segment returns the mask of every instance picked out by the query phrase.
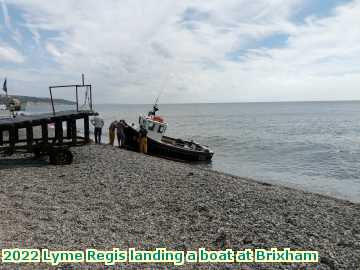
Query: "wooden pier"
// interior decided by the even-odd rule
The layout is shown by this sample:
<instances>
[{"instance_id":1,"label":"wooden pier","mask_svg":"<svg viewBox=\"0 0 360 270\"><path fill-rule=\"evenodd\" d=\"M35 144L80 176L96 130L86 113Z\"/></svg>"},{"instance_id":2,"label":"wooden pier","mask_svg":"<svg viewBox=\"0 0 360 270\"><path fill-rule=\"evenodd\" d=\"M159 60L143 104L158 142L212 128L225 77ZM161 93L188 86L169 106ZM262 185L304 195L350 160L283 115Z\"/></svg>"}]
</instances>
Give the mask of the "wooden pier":
<instances>
[{"instance_id":1,"label":"wooden pier","mask_svg":"<svg viewBox=\"0 0 360 270\"><path fill-rule=\"evenodd\" d=\"M27 152L34 153L38 156L45 155L50 155L50 162L54 164L67 164L72 162L72 156L68 149L74 146L81 146L90 142L90 138L89 117L96 114L92 111L66 111L62 112L57 112L56 115L50 114L43 114L27 116L19 116L13 119L0 119L0 153L10 155L16 152ZM81 137L78 133L77 123L80 120L83 124L83 133ZM33 135L36 128L39 134ZM50 136L49 133L54 133L54 136Z\"/></svg>"},{"instance_id":2,"label":"wooden pier","mask_svg":"<svg viewBox=\"0 0 360 270\"><path fill-rule=\"evenodd\" d=\"M7 155L11 155L16 152L26 152L33 153L37 156L49 156L51 164L71 164L73 157L69 149L71 147L84 145L90 142L90 116L97 115L97 113L93 111L91 85L84 85L84 76L82 84L76 85L49 86L52 109L52 113L25 115L19 115L13 118L0 119L0 154ZM76 92L76 110L64 111L55 112L52 90L56 88L63 88L65 87L75 88ZM78 91L81 87L91 90L85 94L89 99L89 109L85 110L79 110ZM78 131L83 130L82 134L79 134ZM81 126L79 130L77 125Z\"/></svg>"}]
</instances>

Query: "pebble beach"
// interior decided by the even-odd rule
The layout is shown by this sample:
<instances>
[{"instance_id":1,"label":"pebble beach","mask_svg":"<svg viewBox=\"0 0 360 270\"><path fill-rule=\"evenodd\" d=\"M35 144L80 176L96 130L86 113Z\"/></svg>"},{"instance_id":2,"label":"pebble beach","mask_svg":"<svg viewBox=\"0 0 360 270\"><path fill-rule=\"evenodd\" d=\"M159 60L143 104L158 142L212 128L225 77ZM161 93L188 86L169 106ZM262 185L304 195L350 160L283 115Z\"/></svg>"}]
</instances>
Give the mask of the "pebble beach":
<instances>
[{"instance_id":1,"label":"pebble beach","mask_svg":"<svg viewBox=\"0 0 360 270\"><path fill-rule=\"evenodd\" d=\"M27 155L20 155L2 158L0 162L0 244L2 248L46 248L54 250L79 250L89 248L105 249L134 247L138 249L148 250L163 247L174 250L195 250L202 247L212 250L224 250L228 248L239 250L260 248L269 249L274 247L319 251L320 263L307 264L187 264L180 266L169 264L155 265L157 269L360 269L360 204L279 186L259 182L192 166L188 164L166 160L108 146L92 144L81 148L73 148L74 163L66 166L52 166L42 159L35 159ZM105 269L98 265L78 264L51 266L45 264L33 265L0 265L0 269ZM141 265L127 264L106 269L150 269L151 264Z\"/></svg>"}]
</instances>

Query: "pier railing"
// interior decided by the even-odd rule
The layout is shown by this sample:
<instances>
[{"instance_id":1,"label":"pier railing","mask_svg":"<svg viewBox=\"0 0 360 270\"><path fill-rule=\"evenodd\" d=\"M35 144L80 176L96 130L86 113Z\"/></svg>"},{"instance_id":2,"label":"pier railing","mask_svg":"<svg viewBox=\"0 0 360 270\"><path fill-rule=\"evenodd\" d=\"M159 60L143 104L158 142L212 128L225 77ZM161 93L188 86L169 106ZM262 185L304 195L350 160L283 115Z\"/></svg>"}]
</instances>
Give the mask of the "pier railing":
<instances>
[{"instance_id":1,"label":"pier railing","mask_svg":"<svg viewBox=\"0 0 360 270\"><path fill-rule=\"evenodd\" d=\"M54 89L63 88L73 88L75 89L76 101L76 111L79 112L79 89L84 88L86 89L85 97L85 101L89 101L89 105L90 111L93 111L92 92L92 85L90 84L85 84L84 81L84 77L83 79L83 83L81 84L61 85L50 86L49 89L50 94L51 102L52 107L53 115L56 115L56 112L54 104L53 95L53 91Z\"/></svg>"}]
</instances>

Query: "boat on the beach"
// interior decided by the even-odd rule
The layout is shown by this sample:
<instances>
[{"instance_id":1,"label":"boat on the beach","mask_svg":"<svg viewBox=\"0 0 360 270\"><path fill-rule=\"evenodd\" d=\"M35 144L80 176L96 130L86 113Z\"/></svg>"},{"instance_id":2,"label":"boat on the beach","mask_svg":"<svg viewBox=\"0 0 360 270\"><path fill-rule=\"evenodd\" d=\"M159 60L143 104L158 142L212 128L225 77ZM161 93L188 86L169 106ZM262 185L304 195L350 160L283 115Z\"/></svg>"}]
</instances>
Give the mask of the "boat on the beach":
<instances>
[{"instance_id":1,"label":"boat on the beach","mask_svg":"<svg viewBox=\"0 0 360 270\"><path fill-rule=\"evenodd\" d=\"M9 118L11 118L11 113L8 109L6 105L7 104L0 104L0 119Z\"/></svg>"},{"instance_id":2,"label":"boat on the beach","mask_svg":"<svg viewBox=\"0 0 360 270\"><path fill-rule=\"evenodd\" d=\"M26 104L22 103L18 99L10 97L6 97L7 102L6 104L0 103L0 119L13 118L19 115L23 115L27 113L25 112Z\"/></svg>"},{"instance_id":3,"label":"boat on the beach","mask_svg":"<svg viewBox=\"0 0 360 270\"><path fill-rule=\"evenodd\" d=\"M147 150L148 154L171 159L186 161L210 161L215 153L207 146L200 144L194 141L190 141L177 138L173 138L165 135L168 124L165 122L163 117L156 115L158 108L156 104L155 104L152 111L149 112L147 116L140 115L139 120L139 126L143 126L147 131ZM125 130L124 128L126 138L125 142L126 148L138 151L139 149L139 145L137 139L139 136L139 130L133 125L126 125Z\"/></svg>"}]
</instances>

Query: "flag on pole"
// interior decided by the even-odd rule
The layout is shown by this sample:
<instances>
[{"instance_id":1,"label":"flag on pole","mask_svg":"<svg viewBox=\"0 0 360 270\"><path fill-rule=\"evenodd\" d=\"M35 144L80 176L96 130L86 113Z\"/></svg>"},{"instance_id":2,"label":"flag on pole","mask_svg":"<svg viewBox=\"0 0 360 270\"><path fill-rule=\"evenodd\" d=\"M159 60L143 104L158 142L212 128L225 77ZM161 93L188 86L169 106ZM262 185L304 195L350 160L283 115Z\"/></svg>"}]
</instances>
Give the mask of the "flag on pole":
<instances>
[{"instance_id":1,"label":"flag on pole","mask_svg":"<svg viewBox=\"0 0 360 270\"><path fill-rule=\"evenodd\" d=\"M7 92L7 79L5 78L3 86L3 90L6 94Z\"/></svg>"}]
</instances>

